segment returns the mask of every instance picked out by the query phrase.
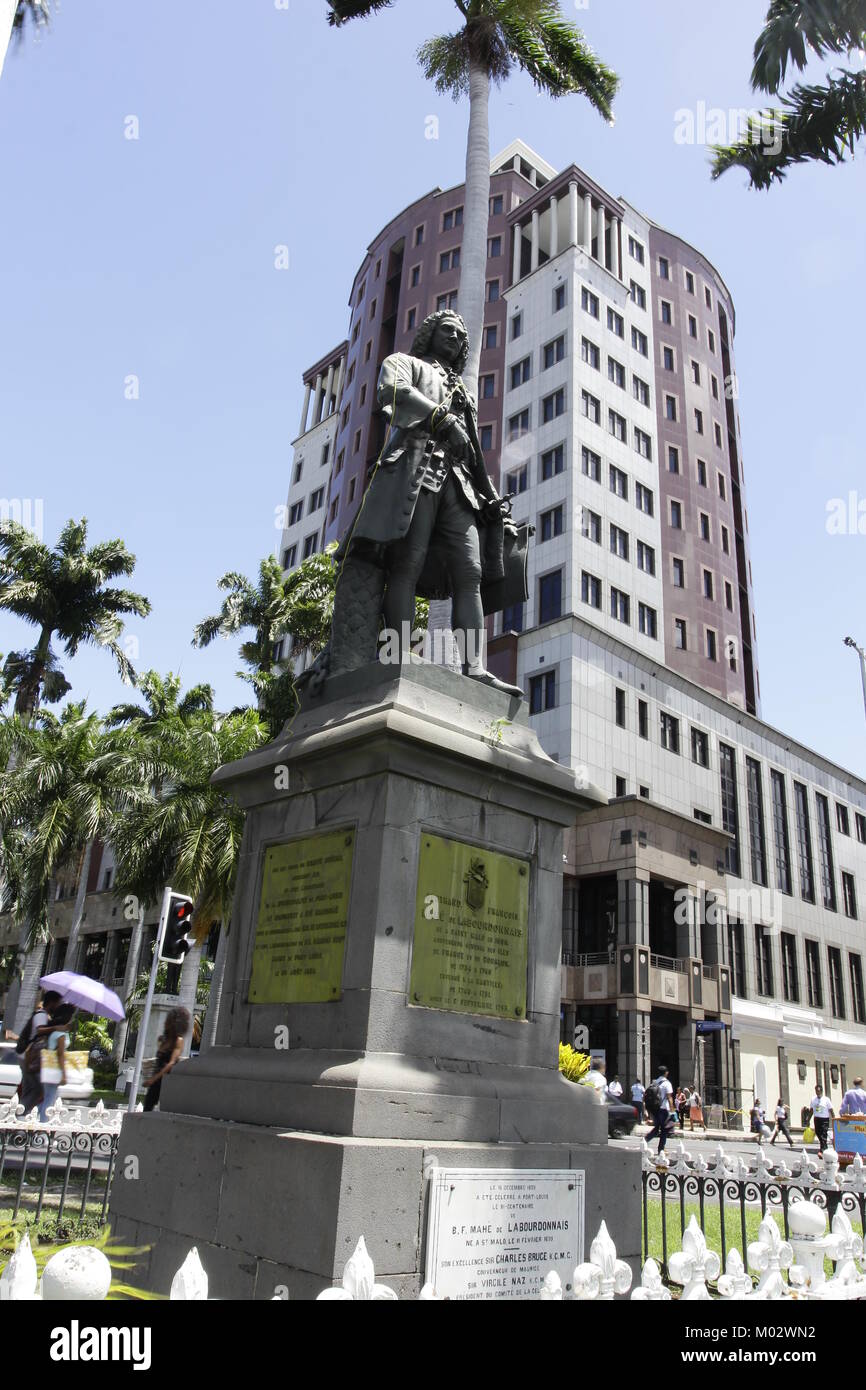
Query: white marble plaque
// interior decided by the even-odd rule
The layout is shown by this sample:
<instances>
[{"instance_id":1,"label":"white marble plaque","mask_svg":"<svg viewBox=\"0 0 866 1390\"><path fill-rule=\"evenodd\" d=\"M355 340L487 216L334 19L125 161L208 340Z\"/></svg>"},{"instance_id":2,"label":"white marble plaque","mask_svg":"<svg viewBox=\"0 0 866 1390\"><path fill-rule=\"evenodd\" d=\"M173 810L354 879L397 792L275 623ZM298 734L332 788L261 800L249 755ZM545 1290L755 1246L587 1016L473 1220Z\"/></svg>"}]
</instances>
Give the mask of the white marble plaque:
<instances>
[{"instance_id":1,"label":"white marble plaque","mask_svg":"<svg viewBox=\"0 0 866 1390\"><path fill-rule=\"evenodd\" d=\"M441 1297L453 1300L536 1299L546 1274L555 1268L565 1289L570 1288L574 1266L584 1260L584 1171L549 1169L437 1169L431 1175L425 1278Z\"/></svg>"}]
</instances>

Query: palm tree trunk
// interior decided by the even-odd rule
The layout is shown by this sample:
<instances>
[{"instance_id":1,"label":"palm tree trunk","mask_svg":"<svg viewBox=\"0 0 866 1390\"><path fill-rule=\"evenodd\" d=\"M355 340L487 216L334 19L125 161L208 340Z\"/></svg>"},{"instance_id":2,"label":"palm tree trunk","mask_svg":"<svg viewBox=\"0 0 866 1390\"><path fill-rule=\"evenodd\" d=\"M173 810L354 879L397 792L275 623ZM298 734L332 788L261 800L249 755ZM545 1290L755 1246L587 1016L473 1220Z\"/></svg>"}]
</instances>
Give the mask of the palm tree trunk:
<instances>
[{"instance_id":1,"label":"palm tree trunk","mask_svg":"<svg viewBox=\"0 0 866 1390\"><path fill-rule=\"evenodd\" d=\"M46 627L41 630L39 640L34 651L33 661L26 675L20 683L15 703L15 711L25 722L29 722L38 707L41 688L49 658L51 639L53 635L52 629ZM5 0L0 0L1 6Z\"/></svg>"},{"instance_id":2,"label":"palm tree trunk","mask_svg":"<svg viewBox=\"0 0 866 1390\"><path fill-rule=\"evenodd\" d=\"M200 963L203 944L196 944L190 950L185 957L181 971L178 1002L180 1007L186 1008L189 1012L192 1020L194 1015ZM193 1028L191 1026L184 1040L182 1057L189 1057L191 1048Z\"/></svg>"},{"instance_id":3,"label":"palm tree trunk","mask_svg":"<svg viewBox=\"0 0 866 1390\"><path fill-rule=\"evenodd\" d=\"M228 944L228 931L224 922L220 927L217 949L210 985L208 1006L206 1012L200 1049L201 1054L215 1045L216 1032L220 1009Z\"/></svg>"},{"instance_id":4,"label":"palm tree trunk","mask_svg":"<svg viewBox=\"0 0 866 1390\"><path fill-rule=\"evenodd\" d=\"M13 23L18 6L18 0L0 0L0 75L2 75L3 65L11 38Z\"/></svg>"},{"instance_id":5,"label":"palm tree trunk","mask_svg":"<svg viewBox=\"0 0 866 1390\"><path fill-rule=\"evenodd\" d=\"M489 103L490 81L486 69L471 61L469 77L470 105L466 165L466 186L458 304L469 334L469 357L463 376L469 391L477 397L486 285L487 245L489 218L490 170Z\"/></svg>"},{"instance_id":6,"label":"palm tree trunk","mask_svg":"<svg viewBox=\"0 0 866 1390\"><path fill-rule=\"evenodd\" d=\"M80 931L84 913L89 872L92 855L92 841L88 840L84 849L77 887L71 927L64 966L64 970L77 971L78 961L80 942Z\"/></svg>"}]
</instances>

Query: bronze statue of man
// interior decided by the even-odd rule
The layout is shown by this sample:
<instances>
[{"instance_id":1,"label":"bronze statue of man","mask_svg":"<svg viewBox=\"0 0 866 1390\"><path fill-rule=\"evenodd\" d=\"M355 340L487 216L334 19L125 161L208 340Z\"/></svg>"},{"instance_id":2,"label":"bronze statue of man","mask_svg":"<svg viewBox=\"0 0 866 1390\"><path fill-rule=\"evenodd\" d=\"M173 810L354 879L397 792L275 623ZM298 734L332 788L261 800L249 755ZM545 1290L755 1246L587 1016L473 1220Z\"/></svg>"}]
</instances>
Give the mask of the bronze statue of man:
<instances>
[{"instance_id":1,"label":"bronze statue of man","mask_svg":"<svg viewBox=\"0 0 866 1390\"><path fill-rule=\"evenodd\" d=\"M393 353L382 362L377 393L378 403L389 424L385 444L357 516L337 555L340 567L330 645L313 675L335 674L375 659L381 619L405 652L412 631L416 596L452 599L452 627L466 676L520 698L522 691L497 679L483 665L485 614L526 599L526 529L518 533L510 519L507 500L500 499L487 473L478 439L476 407L460 376L468 355L468 336L461 316L449 310L430 315L419 328L409 354Z\"/></svg>"}]
</instances>

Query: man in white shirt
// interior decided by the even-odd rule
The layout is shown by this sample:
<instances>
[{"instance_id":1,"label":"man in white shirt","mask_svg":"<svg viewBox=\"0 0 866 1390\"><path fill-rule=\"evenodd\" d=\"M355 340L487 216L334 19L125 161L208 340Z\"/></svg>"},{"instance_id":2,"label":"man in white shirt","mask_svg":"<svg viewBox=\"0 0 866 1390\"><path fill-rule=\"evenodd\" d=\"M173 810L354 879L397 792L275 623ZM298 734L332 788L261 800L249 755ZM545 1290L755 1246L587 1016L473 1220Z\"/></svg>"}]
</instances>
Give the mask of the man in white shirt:
<instances>
[{"instance_id":1,"label":"man in white shirt","mask_svg":"<svg viewBox=\"0 0 866 1390\"><path fill-rule=\"evenodd\" d=\"M639 1078L636 1078L631 1087L631 1102L636 1110L638 1123L643 1121L643 1102L645 1089Z\"/></svg>"},{"instance_id":2,"label":"man in white shirt","mask_svg":"<svg viewBox=\"0 0 866 1390\"><path fill-rule=\"evenodd\" d=\"M810 1105L813 1115L813 1122L821 1153L827 1149L829 1125L830 1119L835 1117L830 1097L824 1095L821 1085L816 1085L815 1094L811 1100Z\"/></svg>"},{"instance_id":3,"label":"man in white shirt","mask_svg":"<svg viewBox=\"0 0 866 1390\"><path fill-rule=\"evenodd\" d=\"M586 1082L594 1087L597 1095L600 1100L605 1101L608 1093L608 1085L605 1073L605 1063L599 1061L596 1066L588 1071L585 1078Z\"/></svg>"},{"instance_id":4,"label":"man in white shirt","mask_svg":"<svg viewBox=\"0 0 866 1390\"><path fill-rule=\"evenodd\" d=\"M609 1097L618 1101L623 1097L622 1086L616 1074L607 1087Z\"/></svg>"},{"instance_id":5,"label":"man in white shirt","mask_svg":"<svg viewBox=\"0 0 866 1390\"><path fill-rule=\"evenodd\" d=\"M653 1127L646 1137L646 1143L650 1142L652 1138L658 1136L658 1154L663 1151L667 1141L673 1105L673 1087L668 1078L668 1071L667 1067L662 1067L657 1078L651 1084L658 1089L660 1097L660 1106L655 1115L650 1114L653 1121Z\"/></svg>"}]
</instances>

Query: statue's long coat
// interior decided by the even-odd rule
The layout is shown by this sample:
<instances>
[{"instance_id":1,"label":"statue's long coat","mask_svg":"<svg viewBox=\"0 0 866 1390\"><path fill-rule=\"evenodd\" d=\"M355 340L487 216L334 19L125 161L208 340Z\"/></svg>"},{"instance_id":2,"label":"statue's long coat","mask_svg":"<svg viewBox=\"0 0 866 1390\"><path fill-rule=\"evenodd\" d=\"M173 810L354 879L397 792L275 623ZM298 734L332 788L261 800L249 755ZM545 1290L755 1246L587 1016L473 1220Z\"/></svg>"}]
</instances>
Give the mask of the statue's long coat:
<instances>
[{"instance_id":1,"label":"statue's long coat","mask_svg":"<svg viewBox=\"0 0 866 1390\"><path fill-rule=\"evenodd\" d=\"M425 426L431 411L450 398L446 369L435 363L397 352L383 361L376 395L390 426L385 447L352 528L340 551L361 545L367 553L379 551L387 568L386 547L404 537L409 530L429 458L430 436ZM482 563L482 596L486 613L526 600L526 528L503 539L501 522L486 524L479 517ZM417 591L423 598L451 598L451 586L442 551L434 534ZM478 513L483 501L480 487L467 468L454 467L454 476L469 505Z\"/></svg>"}]
</instances>

